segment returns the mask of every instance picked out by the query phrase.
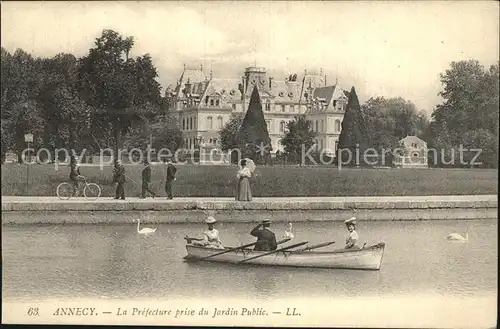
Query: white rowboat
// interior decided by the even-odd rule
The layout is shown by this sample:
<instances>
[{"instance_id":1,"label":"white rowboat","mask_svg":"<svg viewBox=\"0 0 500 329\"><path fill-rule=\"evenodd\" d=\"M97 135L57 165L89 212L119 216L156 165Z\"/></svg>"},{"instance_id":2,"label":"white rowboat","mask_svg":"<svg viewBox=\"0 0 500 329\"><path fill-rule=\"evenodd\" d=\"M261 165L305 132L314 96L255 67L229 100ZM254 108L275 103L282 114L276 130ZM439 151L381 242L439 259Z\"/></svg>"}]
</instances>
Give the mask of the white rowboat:
<instances>
[{"instance_id":1,"label":"white rowboat","mask_svg":"<svg viewBox=\"0 0 500 329\"><path fill-rule=\"evenodd\" d=\"M274 266L283 266L298 267L319 268L342 269L380 270L382 262L385 247L385 243L382 242L377 244L360 249L342 249L331 251L298 251L288 250L260 257L244 262L246 264ZM187 260L201 260L205 261L237 264L246 259L267 253L263 251L254 251L248 248L237 249L215 256L214 254L221 253L222 249L209 248L188 244L186 247L188 255L184 258ZM236 247L227 247L226 250L232 249ZM214 256L207 259L203 259L212 255Z\"/></svg>"}]
</instances>

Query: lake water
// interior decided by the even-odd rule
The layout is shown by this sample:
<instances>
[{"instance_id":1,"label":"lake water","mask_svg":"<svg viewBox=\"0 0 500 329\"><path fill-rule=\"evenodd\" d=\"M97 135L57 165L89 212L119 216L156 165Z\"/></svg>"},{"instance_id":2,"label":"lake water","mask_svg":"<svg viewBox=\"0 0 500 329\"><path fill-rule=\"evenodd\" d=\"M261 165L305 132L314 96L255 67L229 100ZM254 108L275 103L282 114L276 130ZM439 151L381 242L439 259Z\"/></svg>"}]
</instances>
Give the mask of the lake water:
<instances>
[{"instance_id":1,"label":"lake water","mask_svg":"<svg viewBox=\"0 0 500 329\"><path fill-rule=\"evenodd\" d=\"M82 299L91 300L157 300L165 297L186 299L204 296L247 298L253 301L269 301L275 298L299 298L303 300L323 298L390 297L430 296L460 298L487 296L496 300L497 286L497 220L448 221L409 221L359 222L357 229L361 242L370 244L384 241L386 245L381 271L280 268L208 263L190 263L183 260L186 253L184 235L195 236L205 230L205 225L165 224L156 226L159 230L152 236L137 235L135 225L68 225L62 226L36 225L2 226L3 279L2 289L4 302L31 302L51 299L64 300ZM346 232L343 223L294 223L295 242L308 241L312 244L335 240L338 247L343 246ZM255 241L249 234L254 224L216 224L226 245L237 245ZM464 233L467 227L469 231L469 243L451 243L444 238L451 232ZM286 223L275 223L272 228L280 238L287 227Z\"/></svg>"}]
</instances>

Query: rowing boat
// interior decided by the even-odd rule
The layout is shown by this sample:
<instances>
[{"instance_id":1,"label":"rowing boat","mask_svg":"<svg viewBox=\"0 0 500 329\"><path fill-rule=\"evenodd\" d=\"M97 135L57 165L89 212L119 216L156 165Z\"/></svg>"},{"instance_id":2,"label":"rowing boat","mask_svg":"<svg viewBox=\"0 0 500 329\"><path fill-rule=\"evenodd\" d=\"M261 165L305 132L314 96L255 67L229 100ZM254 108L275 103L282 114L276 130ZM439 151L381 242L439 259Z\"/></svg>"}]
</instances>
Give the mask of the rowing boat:
<instances>
[{"instance_id":1,"label":"rowing boat","mask_svg":"<svg viewBox=\"0 0 500 329\"><path fill-rule=\"evenodd\" d=\"M383 242L377 244L359 249L341 249L330 251L309 251L305 250L299 251L288 250L260 257L255 256L266 253L262 251L254 251L248 248L225 247L226 250L235 249L224 253L221 253L221 249L206 248L206 247L188 244L186 245L187 253L186 260L197 260L237 264L241 263L257 265L276 266L304 267L313 268L348 269L373 270L380 270L385 247L385 243ZM251 260L245 261L247 259L253 257L257 258ZM219 255L213 255L219 253Z\"/></svg>"}]
</instances>

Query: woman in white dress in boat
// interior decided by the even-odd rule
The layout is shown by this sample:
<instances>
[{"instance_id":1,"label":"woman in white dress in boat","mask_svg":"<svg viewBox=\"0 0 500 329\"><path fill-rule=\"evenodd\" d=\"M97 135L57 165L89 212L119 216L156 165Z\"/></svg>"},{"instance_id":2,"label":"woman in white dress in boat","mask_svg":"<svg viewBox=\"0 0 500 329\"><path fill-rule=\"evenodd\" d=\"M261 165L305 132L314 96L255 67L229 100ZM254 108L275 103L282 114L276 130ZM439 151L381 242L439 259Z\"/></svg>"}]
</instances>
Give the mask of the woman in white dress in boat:
<instances>
[{"instance_id":1,"label":"woman in white dress in boat","mask_svg":"<svg viewBox=\"0 0 500 329\"><path fill-rule=\"evenodd\" d=\"M219 231L213 227L216 222L216 219L210 215L205 221L208 226L208 230L204 231L202 239L195 238L191 238L185 237L189 244L194 240L193 244L196 245L207 247L207 248L224 249L222 242L219 236Z\"/></svg>"},{"instance_id":2,"label":"woman in white dress in boat","mask_svg":"<svg viewBox=\"0 0 500 329\"><path fill-rule=\"evenodd\" d=\"M349 233L346 238L346 242L345 249L360 249L360 248L357 244L359 237L355 229L356 222L356 218L355 217L351 217L350 219L344 221L349 232Z\"/></svg>"}]
</instances>

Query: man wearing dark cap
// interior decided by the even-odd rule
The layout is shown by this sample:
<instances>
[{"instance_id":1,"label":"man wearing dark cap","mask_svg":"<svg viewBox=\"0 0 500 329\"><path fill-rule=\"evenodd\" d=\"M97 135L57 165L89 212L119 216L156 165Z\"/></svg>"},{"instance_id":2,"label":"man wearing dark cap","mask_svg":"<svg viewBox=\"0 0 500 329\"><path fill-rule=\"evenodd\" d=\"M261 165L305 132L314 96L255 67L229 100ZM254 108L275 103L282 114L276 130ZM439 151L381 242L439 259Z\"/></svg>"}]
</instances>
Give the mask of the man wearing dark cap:
<instances>
[{"instance_id":1,"label":"man wearing dark cap","mask_svg":"<svg viewBox=\"0 0 500 329\"><path fill-rule=\"evenodd\" d=\"M145 166L142 172L142 187L141 198L146 198L146 192L147 192L152 195L152 199L153 198L155 197L155 193L149 188L149 184L151 181L151 166L147 159L144 162L144 166Z\"/></svg>"},{"instance_id":2,"label":"man wearing dark cap","mask_svg":"<svg viewBox=\"0 0 500 329\"><path fill-rule=\"evenodd\" d=\"M276 237L274 233L268 229L270 225L270 219L265 219L262 223L258 224L250 233L252 236L257 237L257 243L254 248L254 251L272 251L277 249L277 244Z\"/></svg>"}]
</instances>

